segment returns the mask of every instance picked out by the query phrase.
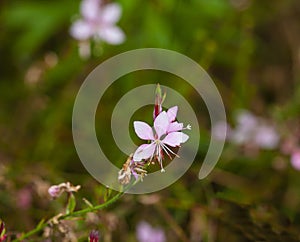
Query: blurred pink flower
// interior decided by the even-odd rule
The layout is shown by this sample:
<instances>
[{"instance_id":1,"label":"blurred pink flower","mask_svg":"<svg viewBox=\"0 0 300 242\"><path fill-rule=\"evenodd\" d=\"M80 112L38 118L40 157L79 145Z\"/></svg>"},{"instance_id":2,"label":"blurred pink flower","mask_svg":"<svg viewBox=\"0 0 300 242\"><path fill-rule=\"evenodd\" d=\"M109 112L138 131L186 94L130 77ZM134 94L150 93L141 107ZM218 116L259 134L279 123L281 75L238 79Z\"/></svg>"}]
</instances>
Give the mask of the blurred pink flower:
<instances>
[{"instance_id":1,"label":"blurred pink flower","mask_svg":"<svg viewBox=\"0 0 300 242\"><path fill-rule=\"evenodd\" d=\"M276 148L279 142L280 137L275 128L275 127L270 124L267 124L265 120L257 117L248 111L243 110L238 113L237 120L237 126L229 132L228 139L234 143L242 145L254 145L261 148L268 149L272 149Z\"/></svg>"},{"instance_id":2,"label":"blurred pink flower","mask_svg":"<svg viewBox=\"0 0 300 242\"><path fill-rule=\"evenodd\" d=\"M294 151L291 155L291 164L296 170L300 170L300 149L298 149Z\"/></svg>"},{"instance_id":3,"label":"blurred pink flower","mask_svg":"<svg viewBox=\"0 0 300 242\"><path fill-rule=\"evenodd\" d=\"M16 199L17 197L17 206L22 209L25 210L29 208L30 208L32 201L32 193L31 189L27 187L28 188L24 188L18 191L17 194Z\"/></svg>"},{"instance_id":4,"label":"blurred pink flower","mask_svg":"<svg viewBox=\"0 0 300 242\"><path fill-rule=\"evenodd\" d=\"M144 221L143 221L138 224L136 232L136 236L139 242L165 242L166 240L165 234L163 230L159 228L153 228L151 225Z\"/></svg>"},{"instance_id":5,"label":"blurred pink flower","mask_svg":"<svg viewBox=\"0 0 300 242\"><path fill-rule=\"evenodd\" d=\"M233 143L240 144L244 144L249 142L253 140L253 136L255 133L256 128L258 125L258 121L256 117L249 112L245 110L241 110L238 114L236 118L237 120L237 126L233 129L231 133L228 137Z\"/></svg>"},{"instance_id":6,"label":"blurred pink flower","mask_svg":"<svg viewBox=\"0 0 300 242\"><path fill-rule=\"evenodd\" d=\"M279 136L274 127L266 125L267 124L262 124L256 128L256 131L254 139L255 145L256 143L259 147L267 149L272 149L276 148L279 142Z\"/></svg>"},{"instance_id":7,"label":"blurred pink flower","mask_svg":"<svg viewBox=\"0 0 300 242\"><path fill-rule=\"evenodd\" d=\"M115 25L120 18L121 14L121 8L119 4L115 3L104 5L101 0L83 0L81 4L80 13L81 11L82 18L75 21L72 25L70 30L70 34L76 39L82 41L87 40L93 38L96 40L102 40L110 44L120 44L125 41L125 36L123 32L120 28Z\"/></svg>"},{"instance_id":8,"label":"blurred pink flower","mask_svg":"<svg viewBox=\"0 0 300 242\"><path fill-rule=\"evenodd\" d=\"M169 156L171 157L169 153L176 155L168 146L175 147L180 146L180 144L185 142L188 140L189 136L179 131L183 130L183 125L176 122L171 122L175 119L177 111L177 107L173 107L167 112L163 111L155 118L154 122L154 126L155 134L151 127L147 123L139 121L134 121L134 127L135 131L139 138L151 141L151 144L144 144L138 147L133 156L133 161L138 161L145 160L150 158L151 159L155 156L161 166L162 173L164 170L162 166L163 151ZM186 127L190 129L190 126Z\"/></svg>"},{"instance_id":9,"label":"blurred pink flower","mask_svg":"<svg viewBox=\"0 0 300 242\"><path fill-rule=\"evenodd\" d=\"M224 138L224 133L226 136L230 136L231 129L229 125L224 121L219 121L221 122L216 123L213 128L212 131L212 137L214 137L214 139L219 140L223 140Z\"/></svg>"}]
</instances>

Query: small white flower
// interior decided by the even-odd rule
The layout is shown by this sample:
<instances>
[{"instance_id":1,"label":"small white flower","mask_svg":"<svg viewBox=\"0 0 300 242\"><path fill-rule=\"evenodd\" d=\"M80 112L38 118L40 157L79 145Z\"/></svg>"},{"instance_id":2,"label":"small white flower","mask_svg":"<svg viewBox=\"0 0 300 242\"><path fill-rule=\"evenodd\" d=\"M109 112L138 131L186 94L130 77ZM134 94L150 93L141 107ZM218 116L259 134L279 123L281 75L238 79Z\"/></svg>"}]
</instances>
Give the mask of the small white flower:
<instances>
[{"instance_id":1,"label":"small white flower","mask_svg":"<svg viewBox=\"0 0 300 242\"><path fill-rule=\"evenodd\" d=\"M116 24L120 18L121 14L121 8L119 4L115 3L104 5L102 4L101 0L83 0L81 4L80 13L81 11L82 18L75 21L71 27L70 34L76 39L82 41L86 41L90 39L101 40L113 45L120 44L125 41L125 36L123 32Z\"/></svg>"}]
</instances>

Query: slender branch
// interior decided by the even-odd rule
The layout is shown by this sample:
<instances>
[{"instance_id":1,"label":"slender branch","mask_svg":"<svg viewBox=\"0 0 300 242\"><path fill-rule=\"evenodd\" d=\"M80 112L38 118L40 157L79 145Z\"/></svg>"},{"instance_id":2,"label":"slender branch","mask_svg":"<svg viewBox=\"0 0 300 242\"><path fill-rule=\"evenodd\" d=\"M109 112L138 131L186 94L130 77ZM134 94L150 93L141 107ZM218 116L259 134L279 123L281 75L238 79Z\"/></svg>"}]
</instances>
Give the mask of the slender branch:
<instances>
[{"instance_id":1,"label":"slender branch","mask_svg":"<svg viewBox=\"0 0 300 242\"><path fill-rule=\"evenodd\" d=\"M39 223L34 229L20 236L19 238L12 240L12 242L20 242L29 237L41 231L52 222L54 218L57 218L57 221L63 220L68 218L80 216L86 214L86 213L95 211L100 210L110 205L118 200L125 192L124 190L124 192L120 192L104 203L91 207L86 208L81 210L75 211L71 213L62 215L60 216L56 216L48 220L49 221ZM130 188L126 189L127 190Z\"/></svg>"},{"instance_id":2,"label":"slender branch","mask_svg":"<svg viewBox=\"0 0 300 242\"><path fill-rule=\"evenodd\" d=\"M180 227L169 213L161 204L156 204L155 206L156 208L163 216L170 225L173 230L181 241L186 242L190 241L189 240L182 228Z\"/></svg>"},{"instance_id":3,"label":"slender branch","mask_svg":"<svg viewBox=\"0 0 300 242\"><path fill-rule=\"evenodd\" d=\"M92 207L90 207L80 210L67 214L63 215L59 218L60 220L72 217L75 217L83 215L89 212L94 212L92 211L100 210L110 205L115 202L125 193L122 192L120 192L106 202L102 204L97 205Z\"/></svg>"}]
</instances>

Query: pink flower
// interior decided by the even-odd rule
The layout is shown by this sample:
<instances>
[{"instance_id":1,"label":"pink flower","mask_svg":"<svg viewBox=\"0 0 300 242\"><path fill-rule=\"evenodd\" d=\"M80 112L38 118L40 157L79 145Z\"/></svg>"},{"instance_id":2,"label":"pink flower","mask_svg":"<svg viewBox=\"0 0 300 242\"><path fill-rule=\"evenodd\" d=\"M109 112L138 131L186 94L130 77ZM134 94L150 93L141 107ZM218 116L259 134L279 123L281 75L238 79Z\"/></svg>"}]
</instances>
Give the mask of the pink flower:
<instances>
[{"instance_id":1,"label":"pink flower","mask_svg":"<svg viewBox=\"0 0 300 242\"><path fill-rule=\"evenodd\" d=\"M294 151L291 155L291 164L296 170L300 170L300 149L298 149Z\"/></svg>"},{"instance_id":2,"label":"pink flower","mask_svg":"<svg viewBox=\"0 0 300 242\"><path fill-rule=\"evenodd\" d=\"M266 149L272 149L276 148L279 142L280 137L274 126L273 126L262 119L245 110L238 113L237 120L237 125L235 129L230 130L228 138L231 141L236 144L245 145L254 145L254 146Z\"/></svg>"},{"instance_id":3,"label":"pink flower","mask_svg":"<svg viewBox=\"0 0 300 242\"><path fill-rule=\"evenodd\" d=\"M143 221L138 224L137 229L136 236L139 242L165 242L166 240L165 234L163 230L159 228L153 228L151 225L144 221Z\"/></svg>"},{"instance_id":4,"label":"pink flower","mask_svg":"<svg viewBox=\"0 0 300 242\"><path fill-rule=\"evenodd\" d=\"M83 0L80 7L82 18L74 22L70 30L70 34L76 39L82 41L87 40L93 38L97 40L102 40L110 44L119 44L125 41L125 36L123 32L120 28L115 25L120 18L121 14L121 9L120 5L115 3L104 5L101 2L101 0Z\"/></svg>"},{"instance_id":5,"label":"pink flower","mask_svg":"<svg viewBox=\"0 0 300 242\"><path fill-rule=\"evenodd\" d=\"M177 156L168 146L175 147L180 146L180 144L185 142L188 140L189 136L179 131L183 130L183 124L175 121L176 116L177 112L177 106L169 109L168 112L163 111L155 118L154 123L154 131L146 122L136 121L134 123L134 127L135 131L139 138L151 141L151 144L144 144L138 147L133 156L133 160L137 162L137 161L146 160L150 158L150 160L155 156L161 166L162 173L164 170L162 166L163 151L170 157L170 153ZM185 128L190 129L190 125Z\"/></svg>"}]
</instances>

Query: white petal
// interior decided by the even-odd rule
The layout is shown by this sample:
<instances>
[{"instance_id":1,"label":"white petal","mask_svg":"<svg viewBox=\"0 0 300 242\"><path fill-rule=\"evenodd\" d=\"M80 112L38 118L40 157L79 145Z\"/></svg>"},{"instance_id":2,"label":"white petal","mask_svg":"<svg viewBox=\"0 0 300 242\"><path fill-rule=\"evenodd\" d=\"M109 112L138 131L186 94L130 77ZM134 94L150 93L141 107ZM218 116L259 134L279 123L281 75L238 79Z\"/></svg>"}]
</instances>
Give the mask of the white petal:
<instances>
[{"instance_id":1,"label":"white petal","mask_svg":"<svg viewBox=\"0 0 300 242\"><path fill-rule=\"evenodd\" d=\"M231 131L229 136L228 137L229 140L235 144L241 145L243 144L250 143L252 139L252 137L255 132L256 131L250 132L252 133L243 131L245 130L239 129L235 129Z\"/></svg>"},{"instance_id":2,"label":"white petal","mask_svg":"<svg viewBox=\"0 0 300 242\"><path fill-rule=\"evenodd\" d=\"M76 39L79 40L86 40L90 38L93 34L92 30L92 26L87 22L83 20L76 20L72 25L70 31L71 36Z\"/></svg>"},{"instance_id":3,"label":"white petal","mask_svg":"<svg viewBox=\"0 0 300 242\"><path fill-rule=\"evenodd\" d=\"M167 130L169 126L169 121L167 113L164 111L157 116L154 122L154 126L157 136L158 134L158 139L163 135L167 133Z\"/></svg>"},{"instance_id":4,"label":"white petal","mask_svg":"<svg viewBox=\"0 0 300 242\"><path fill-rule=\"evenodd\" d=\"M276 148L279 142L279 136L274 128L270 126L264 125L260 125L262 126L257 127L255 136L254 137L254 141L259 147L267 149L272 149Z\"/></svg>"},{"instance_id":5,"label":"white petal","mask_svg":"<svg viewBox=\"0 0 300 242\"><path fill-rule=\"evenodd\" d=\"M100 0L83 0L80 7L81 14L85 19L90 20L95 20L99 17L100 13Z\"/></svg>"},{"instance_id":6,"label":"white petal","mask_svg":"<svg viewBox=\"0 0 300 242\"><path fill-rule=\"evenodd\" d=\"M152 129L147 123L139 121L135 121L134 124L134 129L139 138L143 139L144 140L154 140L153 132Z\"/></svg>"},{"instance_id":7,"label":"white petal","mask_svg":"<svg viewBox=\"0 0 300 242\"><path fill-rule=\"evenodd\" d=\"M173 122L176 118L178 110L178 106L174 106L174 107L169 108L167 112L167 114L169 118L169 122Z\"/></svg>"},{"instance_id":8,"label":"white petal","mask_svg":"<svg viewBox=\"0 0 300 242\"><path fill-rule=\"evenodd\" d=\"M167 132L169 133L173 132L180 131L183 129L183 123L173 122L171 124L170 122Z\"/></svg>"},{"instance_id":9,"label":"white petal","mask_svg":"<svg viewBox=\"0 0 300 242\"><path fill-rule=\"evenodd\" d=\"M173 132L169 134L162 140L163 143L173 147L179 146L182 143L186 142L188 140L189 136L181 132Z\"/></svg>"},{"instance_id":10,"label":"white petal","mask_svg":"<svg viewBox=\"0 0 300 242\"><path fill-rule=\"evenodd\" d=\"M246 110L240 110L237 115L237 118L236 116L238 126L247 127L248 131L250 129L256 128L256 127L258 124L258 118L248 111Z\"/></svg>"},{"instance_id":11,"label":"white petal","mask_svg":"<svg viewBox=\"0 0 300 242\"><path fill-rule=\"evenodd\" d=\"M121 14L121 9L120 5L116 3L111 3L113 4L109 4L103 7L101 14L101 20L105 23L113 24L117 22L120 18Z\"/></svg>"},{"instance_id":12,"label":"white petal","mask_svg":"<svg viewBox=\"0 0 300 242\"><path fill-rule=\"evenodd\" d=\"M212 137L217 140L220 141L225 140L223 139L227 138L231 137L231 128L229 124L228 124L224 121L217 121L212 127Z\"/></svg>"},{"instance_id":13,"label":"white petal","mask_svg":"<svg viewBox=\"0 0 300 242\"><path fill-rule=\"evenodd\" d=\"M148 159L152 157L155 151L156 145L154 142L150 144L144 144L138 147L138 148L135 152L133 156L133 160L136 161L140 161L144 159Z\"/></svg>"},{"instance_id":14,"label":"white petal","mask_svg":"<svg viewBox=\"0 0 300 242\"><path fill-rule=\"evenodd\" d=\"M102 25L98 31L98 37L108 43L111 44L115 45L120 44L125 41L125 35L121 29L119 27L115 26L105 26L104 28Z\"/></svg>"}]
</instances>

